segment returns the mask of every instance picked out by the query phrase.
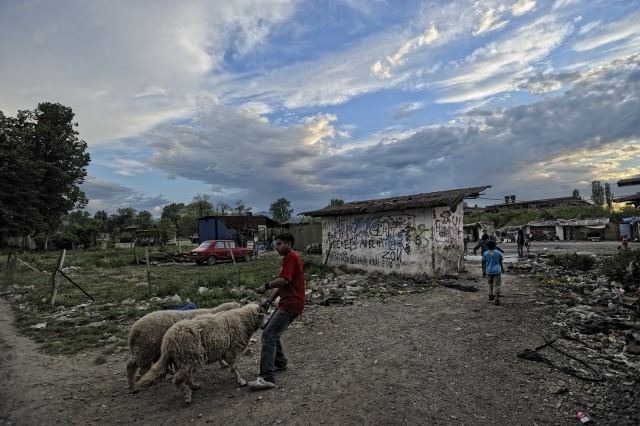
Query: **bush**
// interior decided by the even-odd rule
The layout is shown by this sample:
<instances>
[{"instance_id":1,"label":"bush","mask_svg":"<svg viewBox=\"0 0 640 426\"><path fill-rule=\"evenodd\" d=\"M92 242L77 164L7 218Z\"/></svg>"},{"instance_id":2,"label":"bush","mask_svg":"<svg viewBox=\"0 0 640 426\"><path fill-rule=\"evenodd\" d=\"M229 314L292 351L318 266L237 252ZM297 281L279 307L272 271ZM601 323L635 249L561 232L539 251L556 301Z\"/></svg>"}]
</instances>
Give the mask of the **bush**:
<instances>
[{"instance_id":1,"label":"bush","mask_svg":"<svg viewBox=\"0 0 640 426\"><path fill-rule=\"evenodd\" d=\"M570 254L561 255L554 257L549 260L549 264L551 265L564 267L566 269L576 269L580 270L585 271L592 269L597 259L589 255L585 255L574 253Z\"/></svg>"},{"instance_id":2,"label":"bush","mask_svg":"<svg viewBox=\"0 0 640 426\"><path fill-rule=\"evenodd\" d=\"M631 262L636 262L636 264L640 264L640 250L629 250L627 251L620 251L613 256L605 259L602 266L602 271L605 276L610 279L620 283L635 284L640 284L640 276L638 276L638 271L636 268L635 274L629 274L627 270Z\"/></svg>"}]
</instances>

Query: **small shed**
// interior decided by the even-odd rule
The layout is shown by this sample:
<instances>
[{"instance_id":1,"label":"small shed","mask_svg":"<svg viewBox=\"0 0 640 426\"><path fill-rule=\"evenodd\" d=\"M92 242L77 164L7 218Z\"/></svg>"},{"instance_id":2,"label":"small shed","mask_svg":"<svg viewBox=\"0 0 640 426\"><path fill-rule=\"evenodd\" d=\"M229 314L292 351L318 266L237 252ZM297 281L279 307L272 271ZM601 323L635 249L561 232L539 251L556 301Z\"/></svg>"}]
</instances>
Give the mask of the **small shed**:
<instances>
[{"instance_id":1,"label":"small shed","mask_svg":"<svg viewBox=\"0 0 640 426\"><path fill-rule=\"evenodd\" d=\"M293 249L301 252L310 244L322 244L322 227L321 223L297 223L289 225L289 231L294 237L294 244Z\"/></svg>"},{"instance_id":2,"label":"small shed","mask_svg":"<svg viewBox=\"0 0 640 426\"><path fill-rule=\"evenodd\" d=\"M205 216L198 219L198 236L200 243L207 240L226 239L232 239L241 247L252 247L254 242L261 241L266 242L276 234L283 232L284 228L270 218L260 215L245 215L237 216Z\"/></svg>"},{"instance_id":3,"label":"small shed","mask_svg":"<svg viewBox=\"0 0 640 426\"><path fill-rule=\"evenodd\" d=\"M474 242L480 240L481 236L485 233L491 236L495 236L496 230L494 224L490 222L474 222L476 223L465 224L463 228L464 228L464 237L469 241Z\"/></svg>"},{"instance_id":4,"label":"small shed","mask_svg":"<svg viewBox=\"0 0 640 426\"><path fill-rule=\"evenodd\" d=\"M353 267L371 272L396 273L416 275L440 276L464 270L463 239L463 200L477 197L490 186L482 186L374 200L356 201L301 213L308 216L322 218L322 252L328 265Z\"/></svg>"},{"instance_id":5,"label":"small shed","mask_svg":"<svg viewBox=\"0 0 640 426\"><path fill-rule=\"evenodd\" d=\"M607 232L610 228L609 223L609 218L589 218L587 219L573 219L567 220L563 219L551 220L538 220L530 222L525 226L530 230L534 240L589 240L598 241L606 239L611 239L611 233Z\"/></svg>"}]
</instances>

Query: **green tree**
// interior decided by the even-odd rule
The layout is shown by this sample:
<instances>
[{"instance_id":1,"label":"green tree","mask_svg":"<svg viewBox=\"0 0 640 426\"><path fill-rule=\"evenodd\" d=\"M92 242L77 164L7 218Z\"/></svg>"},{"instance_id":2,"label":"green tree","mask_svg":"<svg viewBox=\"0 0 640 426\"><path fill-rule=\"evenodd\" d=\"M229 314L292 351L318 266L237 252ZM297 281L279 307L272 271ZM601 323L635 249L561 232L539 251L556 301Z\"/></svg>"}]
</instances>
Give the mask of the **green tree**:
<instances>
[{"instance_id":1,"label":"green tree","mask_svg":"<svg viewBox=\"0 0 640 426\"><path fill-rule=\"evenodd\" d=\"M231 210L231 206L230 206L226 203L225 203L223 199L219 199L216 203L215 208L215 213L219 215L227 215Z\"/></svg>"},{"instance_id":2,"label":"green tree","mask_svg":"<svg viewBox=\"0 0 640 426\"><path fill-rule=\"evenodd\" d=\"M251 207L247 207L242 200L237 200L235 204L235 209L233 210L234 214L239 215L246 215L250 213L252 209Z\"/></svg>"},{"instance_id":3,"label":"green tree","mask_svg":"<svg viewBox=\"0 0 640 426\"><path fill-rule=\"evenodd\" d=\"M198 232L198 220L199 216L193 212L187 212L180 217L177 224L178 234L181 236L190 236Z\"/></svg>"},{"instance_id":4,"label":"green tree","mask_svg":"<svg viewBox=\"0 0 640 426\"><path fill-rule=\"evenodd\" d=\"M580 194L578 189L574 189L572 195L575 198L581 199Z\"/></svg>"},{"instance_id":5,"label":"green tree","mask_svg":"<svg viewBox=\"0 0 640 426\"><path fill-rule=\"evenodd\" d=\"M185 205L182 203L172 203L163 207L161 215L161 220L168 220L176 226L181 215L185 213Z\"/></svg>"},{"instance_id":6,"label":"green tree","mask_svg":"<svg viewBox=\"0 0 640 426\"><path fill-rule=\"evenodd\" d=\"M290 221L294 210L290 208L290 201L284 198L280 198L270 205L270 211L273 220L279 223L285 223Z\"/></svg>"},{"instance_id":7,"label":"green tree","mask_svg":"<svg viewBox=\"0 0 640 426\"><path fill-rule=\"evenodd\" d=\"M602 206L605 204L604 190L602 186L600 181L593 181L592 184L592 196L591 198L595 205Z\"/></svg>"},{"instance_id":8,"label":"green tree","mask_svg":"<svg viewBox=\"0 0 640 426\"><path fill-rule=\"evenodd\" d=\"M604 190L605 203L607 207L608 210L611 210L613 205L613 196L610 185L609 183L605 183Z\"/></svg>"},{"instance_id":9,"label":"green tree","mask_svg":"<svg viewBox=\"0 0 640 426\"><path fill-rule=\"evenodd\" d=\"M147 210L143 210L137 214L136 219L136 223L140 230L153 230L154 221L151 213Z\"/></svg>"},{"instance_id":10,"label":"green tree","mask_svg":"<svg viewBox=\"0 0 640 426\"><path fill-rule=\"evenodd\" d=\"M19 111L18 116L24 126L24 141L27 150L31 157L32 167L39 172L38 190L39 194L38 212L41 223L40 231L51 232L61 223L62 217L75 208L83 208L88 202L86 196L79 186L83 183L86 176L86 168L90 161L90 155L86 152L87 146L86 142L78 138L78 133L75 129L78 124L72 121L75 115L71 108L55 103L40 103L34 111Z\"/></svg>"},{"instance_id":11,"label":"green tree","mask_svg":"<svg viewBox=\"0 0 640 426\"><path fill-rule=\"evenodd\" d=\"M200 193L193 197L192 203L188 206L190 210L195 212L199 218L205 216L212 215L213 211L213 204L209 201L210 199L209 195L205 194L200 194Z\"/></svg>"},{"instance_id":12,"label":"green tree","mask_svg":"<svg viewBox=\"0 0 640 426\"><path fill-rule=\"evenodd\" d=\"M340 206L344 205L344 201L341 199L331 199L329 205L330 206Z\"/></svg>"}]
</instances>

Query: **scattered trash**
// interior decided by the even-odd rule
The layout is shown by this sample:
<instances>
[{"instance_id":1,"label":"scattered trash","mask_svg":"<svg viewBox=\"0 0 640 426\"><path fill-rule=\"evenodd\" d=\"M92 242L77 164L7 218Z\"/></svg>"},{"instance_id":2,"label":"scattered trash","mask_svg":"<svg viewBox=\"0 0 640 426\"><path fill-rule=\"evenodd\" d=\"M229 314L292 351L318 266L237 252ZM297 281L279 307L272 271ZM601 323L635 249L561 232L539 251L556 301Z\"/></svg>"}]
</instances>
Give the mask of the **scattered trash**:
<instances>
[{"instance_id":1,"label":"scattered trash","mask_svg":"<svg viewBox=\"0 0 640 426\"><path fill-rule=\"evenodd\" d=\"M591 424L593 423L591 419L583 412L579 412L581 411L577 412L576 412L575 416L577 420L578 420L583 424Z\"/></svg>"}]
</instances>

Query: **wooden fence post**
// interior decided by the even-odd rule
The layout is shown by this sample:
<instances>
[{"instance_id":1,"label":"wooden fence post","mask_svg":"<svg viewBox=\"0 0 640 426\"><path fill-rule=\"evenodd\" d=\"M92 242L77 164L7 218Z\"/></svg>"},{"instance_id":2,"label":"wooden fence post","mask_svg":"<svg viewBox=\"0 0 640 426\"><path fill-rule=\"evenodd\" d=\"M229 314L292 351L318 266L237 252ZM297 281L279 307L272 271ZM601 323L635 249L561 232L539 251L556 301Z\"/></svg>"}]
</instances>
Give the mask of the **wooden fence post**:
<instances>
[{"instance_id":1,"label":"wooden fence post","mask_svg":"<svg viewBox=\"0 0 640 426\"><path fill-rule=\"evenodd\" d=\"M66 249L63 249L57 262L55 266L51 277L52 289L52 293L51 306L55 305L55 301L60 283L60 276L59 271L63 269L63 266L66 254Z\"/></svg>"},{"instance_id":2,"label":"wooden fence post","mask_svg":"<svg viewBox=\"0 0 640 426\"><path fill-rule=\"evenodd\" d=\"M150 270L149 251L148 246L146 247L145 248L146 267L147 271L147 278L148 282L149 290L151 290L151 275Z\"/></svg>"},{"instance_id":3,"label":"wooden fence post","mask_svg":"<svg viewBox=\"0 0 640 426\"><path fill-rule=\"evenodd\" d=\"M13 253L9 253L8 259L6 267L6 275L9 280L13 279L14 274L16 266L17 256L13 255Z\"/></svg>"}]
</instances>

